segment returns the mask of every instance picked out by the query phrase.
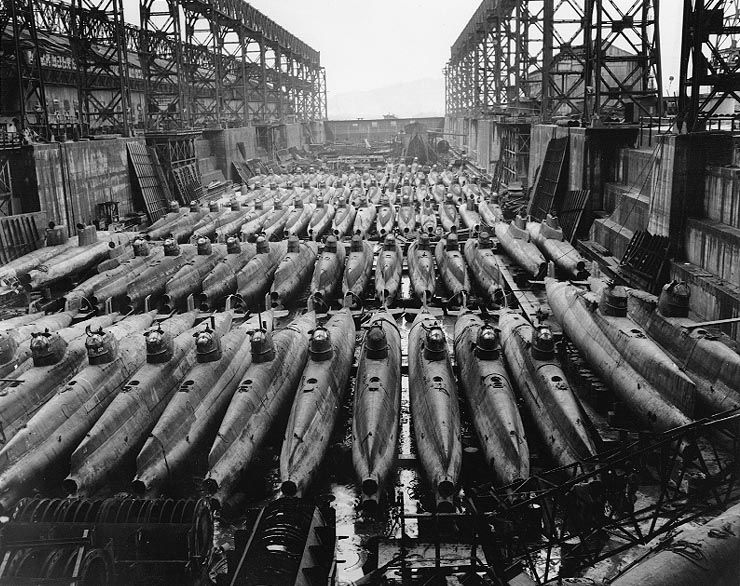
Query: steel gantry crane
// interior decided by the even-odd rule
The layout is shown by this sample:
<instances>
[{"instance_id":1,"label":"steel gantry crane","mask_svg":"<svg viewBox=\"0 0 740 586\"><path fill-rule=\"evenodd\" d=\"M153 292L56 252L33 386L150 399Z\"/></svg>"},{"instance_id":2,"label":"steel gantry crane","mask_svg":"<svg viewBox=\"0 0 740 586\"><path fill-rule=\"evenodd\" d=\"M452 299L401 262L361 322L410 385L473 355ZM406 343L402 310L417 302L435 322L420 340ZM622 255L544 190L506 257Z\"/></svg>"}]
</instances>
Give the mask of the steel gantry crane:
<instances>
[{"instance_id":1,"label":"steel gantry crane","mask_svg":"<svg viewBox=\"0 0 740 586\"><path fill-rule=\"evenodd\" d=\"M139 0L141 28L124 23L122 0L4 0L0 6L0 25L4 40L2 81L8 96L2 113L18 121L18 127L32 139L48 140L71 127L80 135L114 134L129 135L136 126L152 133L253 124L320 121L326 118L325 71L320 62L320 54L243 0ZM49 104L45 83L48 77L54 85L72 86L78 89L74 107ZM131 94L144 95L143 109L138 115Z\"/></svg>"},{"instance_id":2,"label":"steel gantry crane","mask_svg":"<svg viewBox=\"0 0 740 586\"><path fill-rule=\"evenodd\" d=\"M735 119L734 104L740 100L740 50L737 45L740 38L740 6L737 0L684 0L680 76L676 127L681 133L705 130L712 119L723 118Z\"/></svg>"},{"instance_id":3,"label":"steel gantry crane","mask_svg":"<svg viewBox=\"0 0 740 586\"><path fill-rule=\"evenodd\" d=\"M658 0L484 0L451 48L451 56L446 68L447 94L446 111L448 115L484 116L488 115L533 116L546 121L559 117L567 117L589 123L594 119L617 117L632 121L660 110L662 106L657 98L661 95Z\"/></svg>"}]
</instances>

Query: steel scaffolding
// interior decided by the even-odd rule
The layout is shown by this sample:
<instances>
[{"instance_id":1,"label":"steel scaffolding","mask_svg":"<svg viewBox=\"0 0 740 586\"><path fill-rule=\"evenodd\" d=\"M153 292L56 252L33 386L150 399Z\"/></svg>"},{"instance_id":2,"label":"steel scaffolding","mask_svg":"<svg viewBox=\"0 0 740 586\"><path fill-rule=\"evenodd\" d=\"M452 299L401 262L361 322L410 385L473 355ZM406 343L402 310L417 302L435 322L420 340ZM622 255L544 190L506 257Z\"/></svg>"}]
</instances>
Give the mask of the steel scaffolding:
<instances>
[{"instance_id":1,"label":"steel scaffolding","mask_svg":"<svg viewBox=\"0 0 740 586\"><path fill-rule=\"evenodd\" d=\"M147 132L162 132L255 124L305 123L326 119L325 72L320 63L319 53L242 0L140 0L140 28L123 23L122 0L8 0L0 5L0 33L13 42L3 46L2 84L11 88L9 102L18 104L3 112L18 120L19 129L35 132L46 140L51 137L59 108L52 112L43 87L47 75L55 85L77 87L74 121L56 122L60 128L74 127L83 135L114 133L128 134L134 122L130 92L143 92L145 106L140 121Z\"/></svg>"},{"instance_id":2,"label":"steel scaffolding","mask_svg":"<svg viewBox=\"0 0 740 586\"><path fill-rule=\"evenodd\" d=\"M519 116L528 115L548 121L558 117L577 119L589 123L596 119L618 118L633 121L639 116L661 115L661 87L657 0L484 0L451 48L451 56L446 68L446 115L474 117L489 115Z\"/></svg>"},{"instance_id":3,"label":"steel scaffolding","mask_svg":"<svg viewBox=\"0 0 740 586\"><path fill-rule=\"evenodd\" d=\"M740 7L736 0L684 0L683 11L683 28L677 126L681 131L692 132L706 129L709 119L721 117L724 103L731 107L740 97L740 50L738 46L740 31ZM733 112L725 114L726 118L735 118Z\"/></svg>"},{"instance_id":4,"label":"steel scaffolding","mask_svg":"<svg viewBox=\"0 0 740 586\"><path fill-rule=\"evenodd\" d=\"M77 67L77 81L79 110L77 114L81 135L86 136L102 133L122 133L125 137L130 134L131 109L129 90L129 67L124 25L122 0L72 0L72 32L70 39Z\"/></svg>"}]
</instances>

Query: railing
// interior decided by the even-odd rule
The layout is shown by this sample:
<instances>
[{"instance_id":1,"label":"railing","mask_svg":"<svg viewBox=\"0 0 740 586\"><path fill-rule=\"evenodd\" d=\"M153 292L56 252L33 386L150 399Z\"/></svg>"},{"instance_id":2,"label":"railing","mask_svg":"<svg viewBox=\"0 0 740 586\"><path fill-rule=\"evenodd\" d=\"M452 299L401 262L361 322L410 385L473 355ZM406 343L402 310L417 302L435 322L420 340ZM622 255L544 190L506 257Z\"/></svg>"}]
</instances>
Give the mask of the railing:
<instances>
[{"instance_id":1,"label":"railing","mask_svg":"<svg viewBox=\"0 0 740 586\"><path fill-rule=\"evenodd\" d=\"M0 150L20 148L23 143L21 134L17 132L0 131Z\"/></svg>"}]
</instances>

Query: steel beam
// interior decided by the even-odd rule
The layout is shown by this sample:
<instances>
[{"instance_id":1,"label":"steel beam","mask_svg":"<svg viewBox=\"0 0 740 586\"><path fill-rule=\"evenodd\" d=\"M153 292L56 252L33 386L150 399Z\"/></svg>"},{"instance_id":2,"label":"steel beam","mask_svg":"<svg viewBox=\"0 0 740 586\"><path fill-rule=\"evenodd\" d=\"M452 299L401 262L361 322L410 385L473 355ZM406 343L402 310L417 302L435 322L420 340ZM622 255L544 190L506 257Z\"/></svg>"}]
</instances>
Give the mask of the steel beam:
<instances>
[{"instance_id":1,"label":"steel beam","mask_svg":"<svg viewBox=\"0 0 740 586\"><path fill-rule=\"evenodd\" d=\"M8 35L12 36L12 49L6 52L4 43L2 54L6 64L12 63L13 71L12 85L14 86L17 107L13 107L9 113L17 121L18 131L32 141L34 132L47 141L51 136L49 116L44 85L44 79L36 21L37 7L34 0L5 0L0 7L0 35L4 36Z\"/></svg>"},{"instance_id":2,"label":"steel beam","mask_svg":"<svg viewBox=\"0 0 740 586\"><path fill-rule=\"evenodd\" d=\"M590 84L593 88L593 119L603 119L613 116L635 123L642 117L651 117L654 111L658 116L662 115L662 78L660 66L659 17L659 0L644 0L629 2L622 0L591 0L587 12L590 30L590 44L592 50L588 52Z\"/></svg>"},{"instance_id":3,"label":"steel beam","mask_svg":"<svg viewBox=\"0 0 740 586\"><path fill-rule=\"evenodd\" d=\"M140 0L140 13L142 33L142 40L140 58L146 91L146 130L155 132L180 129L184 127L186 115L186 99L184 92L187 85L184 68L181 28L182 17L178 0Z\"/></svg>"},{"instance_id":4,"label":"steel beam","mask_svg":"<svg viewBox=\"0 0 740 586\"><path fill-rule=\"evenodd\" d=\"M586 462L556 469L504 488L473 487L465 492L474 495L475 507L497 529L493 545L508 567L525 566L537 584L551 583L566 561L570 572L590 566L635 546L643 544L688 522L723 509L737 500L740 471L738 464L738 438L729 431L737 429L740 414L737 410L713 416L661 434L647 435Z\"/></svg>"},{"instance_id":5,"label":"steel beam","mask_svg":"<svg viewBox=\"0 0 740 586\"><path fill-rule=\"evenodd\" d=\"M726 99L740 101L740 52L737 47L738 37L740 33L740 15L736 1L726 0L683 0L683 26L678 113L676 125L680 132L703 131L711 119L717 117Z\"/></svg>"},{"instance_id":6,"label":"steel beam","mask_svg":"<svg viewBox=\"0 0 740 586\"><path fill-rule=\"evenodd\" d=\"M221 28L212 3L206 2L182 0L181 4L185 23L184 48L184 61L188 92L188 120L194 128L220 127L221 123L223 84L222 62L223 58Z\"/></svg>"},{"instance_id":7,"label":"steel beam","mask_svg":"<svg viewBox=\"0 0 740 586\"><path fill-rule=\"evenodd\" d=\"M540 116L547 121L561 116L589 122L614 116L636 120L638 116L660 115L662 105L656 97L661 94L657 0L528 0L517 2L506 0L484 0L451 48L451 56L446 68L446 105L448 115L476 117L488 114L499 116Z\"/></svg>"},{"instance_id":8,"label":"steel beam","mask_svg":"<svg viewBox=\"0 0 740 586\"><path fill-rule=\"evenodd\" d=\"M122 0L71 0L71 4L46 0L10 0L0 5L0 24L5 35L17 40L13 51L5 50L3 82L12 74L12 85L18 88L18 111L9 112L23 129L36 131L46 139L51 137L49 113L42 78L45 59L52 63L57 54L39 42L37 32L68 38L75 62L66 68L52 65L47 72L55 84L78 86L77 122L81 135L119 132L128 135L133 122L129 92L132 88L145 93L144 129L154 132L257 123L309 122L326 118L325 70L321 67L319 53L242 0L140 0L141 29L122 23ZM127 52L138 54L143 79L131 78Z\"/></svg>"},{"instance_id":9,"label":"steel beam","mask_svg":"<svg viewBox=\"0 0 740 586\"><path fill-rule=\"evenodd\" d=\"M131 107L128 76L129 72L128 57L123 18L122 0L73 0L72 11L72 29L70 38L77 67L78 104L77 123L82 136L106 133L119 133L130 136ZM115 80L114 85L109 82Z\"/></svg>"}]
</instances>

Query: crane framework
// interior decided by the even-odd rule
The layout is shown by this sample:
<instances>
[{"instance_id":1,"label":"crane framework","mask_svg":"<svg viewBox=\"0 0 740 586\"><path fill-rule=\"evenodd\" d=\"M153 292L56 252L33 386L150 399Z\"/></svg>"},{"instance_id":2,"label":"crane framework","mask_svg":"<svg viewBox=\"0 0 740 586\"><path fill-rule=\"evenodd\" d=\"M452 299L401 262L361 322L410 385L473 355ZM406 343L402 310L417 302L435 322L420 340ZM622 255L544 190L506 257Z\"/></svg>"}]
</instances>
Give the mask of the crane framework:
<instances>
[{"instance_id":1,"label":"crane framework","mask_svg":"<svg viewBox=\"0 0 740 586\"><path fill-rule=\"evenodd\" d=\"M51 138L51 111L46 99L45 84L69 84L77 87L77 120L82 136L109 133L130 134L134 119L130 95L131 90L145 93L144 128L152 132L166 132L186 129L287 122L308 122L326 119L326 75L316 51L242 0L140 0L140 28L124 23L122 0L74 0L70 3L48 0L4 0L0 8L0 26L4 38L14 39L4 47L4 83L12 83L17 96L15 110L7 113L18 121L19 131L33 131L45 139ZM60 47L69 47L72 63L65 74L46 65Z\"/></svg>"},{"instance_id":2,"label":"crane framework","mask_svg":"<svg viewBox=\"0 0 740 586\"><path fill-rule=\"evenodd\" d=\"M589 121L595 117L607 117L626 108L630 117L646 116L663 106L657 98L662 94L661 86L658 0L484 0L451 48L451 56L446 68L446 110L448 115L479 117L489 115L528 116L547 121L560 115Z\"/></svg>"},{"instance_id":3,"label":"crane framework","mask_svg":"<svg viewBox=\"0 0 740 586\"><path fill-rule=\"evenodd\" d=\"M566 117L587 123L612 116L631 122L662 117L664 113L659 26L660 0L484 0L452 46L450 58L445 68L447 116L517 118L547 122L559 117ZM711 119L735 116L722 106L740 100L740 7L737 0L683 0L683 7L680 72L677 117L678 129L688 132L704 130Z\"/></svg>"}]
</instances>

